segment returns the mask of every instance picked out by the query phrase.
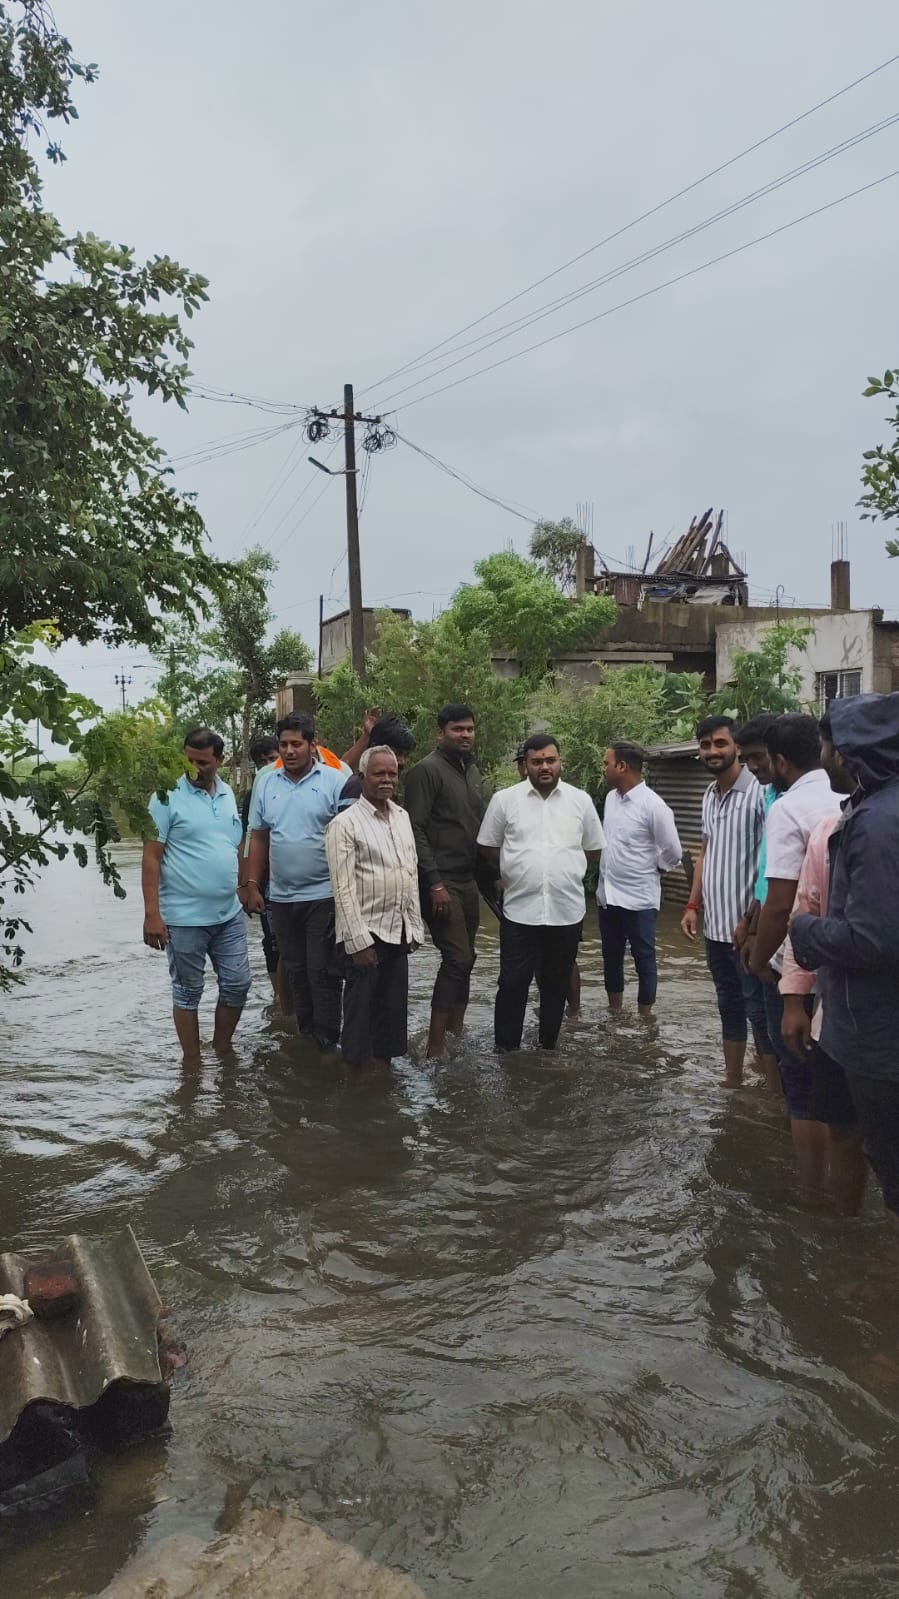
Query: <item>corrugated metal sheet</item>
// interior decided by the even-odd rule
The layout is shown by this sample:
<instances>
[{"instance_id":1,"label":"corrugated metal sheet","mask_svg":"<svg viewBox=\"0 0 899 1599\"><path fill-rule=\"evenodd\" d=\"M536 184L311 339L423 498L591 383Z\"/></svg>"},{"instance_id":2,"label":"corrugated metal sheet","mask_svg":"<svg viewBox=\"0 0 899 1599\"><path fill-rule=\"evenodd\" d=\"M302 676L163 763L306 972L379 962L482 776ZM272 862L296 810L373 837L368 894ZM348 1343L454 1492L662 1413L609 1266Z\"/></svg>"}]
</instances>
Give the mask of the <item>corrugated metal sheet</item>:
<instances>
[{"instance_id":1,"label":"corrugated metal sheet","mask_svg":"<svg viewBox=\"0 0 899 1599\"><path fill-rule=\"evenodd\" d=\"M159 1389L164 1385L158 1359L157 1324L162 1305L130 1227L110 1239L93 1240L75 1234L63 1241L59 1253L72 1263L80 1288L79 1306L57 1320L34 1320L0 1339L0 1444L10 1436L21 1414L32 1404L43 1401L81 1411L95 1404L115 1382ZM0 1254L0 1292L24 1296L24 1275L36 1261L14 1254Z\"/></svg>"},{"instance_id":2,"label":"corrugated metal sheet","mask_svg":"<svg viewBox=\"0 0 899 1599\"><path fill-rule=\"evenodd\" d=\"M673 810L684 851L694 860L701 846L701 816L703 795L711 780L710 774L696 759L693 745L669 754L650 752L647 780ZM663 882L663 899L681 905L686 904L690 886L683 870L665 875Z\"/></svg>"}]
</instances>

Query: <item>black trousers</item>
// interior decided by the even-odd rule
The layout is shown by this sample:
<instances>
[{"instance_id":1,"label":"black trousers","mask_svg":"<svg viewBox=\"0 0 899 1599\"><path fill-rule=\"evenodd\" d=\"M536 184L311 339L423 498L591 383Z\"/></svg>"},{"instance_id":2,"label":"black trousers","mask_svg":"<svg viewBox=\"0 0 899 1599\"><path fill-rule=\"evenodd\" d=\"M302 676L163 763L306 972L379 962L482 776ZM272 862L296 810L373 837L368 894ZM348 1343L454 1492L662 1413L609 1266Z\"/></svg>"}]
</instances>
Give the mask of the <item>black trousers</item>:
<instances>
[{"instance_id":1,"label":"black trousers","mask_svg":"<svg viewBox=\"0 0 899 1599\"><path fill-rule=\"evenodd\" d=\"M303 1035L314 1037L322 1047L335 1048L340 1034L342 981L335 951L334 918L334 900L325 900L269 904L269 913L280 956L289 977L299 1032Z\"/></svg>"},{"instance_id":2,"label":"black trousers","mask_svg":"<svg viewBox=\"0 0 899 1599\"><path fill-rule=\"evenodd\" d=\"M377 964L370 967L359 966L351 955L345 954L343 1020L341 1046L344 1057L351 1066L362 1066L371 1058L385 1061L405 1055L407 1048L408 1000L408 955L405 945L388 944L375 937L374 942Z\"/></svg>"},{"instance_id":3,"label":"black trousers","mask_svg":"<svg viewBox=\"0 0 899 1599\"><path fill-rule=\"evenodd\" d=\"M520 1047L530 986L538 967L540 971L539 1039L541 1047L554 1048L562 1024L571 972L576 959L583 922L565 926L532 926L515 923L503 917L500 926L500 971L495 1006L495 1041L497 1050L514 1050Z\"/></svg>"},{"instance_id":4,"label":"black trousers","mask_svg":"<svg viewBox=\"0 0 899 1599\"><path fill-rule=\"evenodd\" d=\"M276 939L271 926L270 912L261 913L260 920L262 935L263 952L267 971L270 975L277 972L279 961L279 953Z\"/></svg>"}]
</instances>

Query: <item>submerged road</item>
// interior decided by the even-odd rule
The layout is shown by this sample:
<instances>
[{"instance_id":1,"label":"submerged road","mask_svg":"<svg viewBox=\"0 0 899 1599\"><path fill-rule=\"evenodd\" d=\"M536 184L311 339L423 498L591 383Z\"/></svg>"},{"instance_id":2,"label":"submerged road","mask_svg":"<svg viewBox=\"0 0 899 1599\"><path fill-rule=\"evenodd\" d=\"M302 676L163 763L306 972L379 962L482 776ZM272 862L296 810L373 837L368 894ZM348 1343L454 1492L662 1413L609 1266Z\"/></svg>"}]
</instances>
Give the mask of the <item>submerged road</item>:
<instances>
[{"instance_id":1,"label":"submerged road","mask_svg":"<svg viewBox=\"0 0 899 1599\"><path fill-rule=\"evenodd\" d=\"M605 1016L594 932L583 946L584 1020L565 1027L558 1056L492 1057L489 1024L498 953L494 929L483 930L468 1035L456 1059L436 1068L401 1062L390 1078L357 1081L321 1065L271 1012L257 932L251 935L256 984L231 1064L209 1062L200 1081L184 1083L177 1063L164 958L142 948L137 850L123 850L125 903L71 864L53 865L36 897L26 985L2 999L0 1166L3 1248L42 1248L73 1229L97 1235L131 1222L191 1361L174 1379L171 1436L93 1463L94 1500L51 1519L0 1521L0 1554L8 1591L51 1599L97 1593L134 1552L174 1533L226 1530L244 1507L292 1502L334 1536L409 1572L432 1599L468 1592L480 1599L757 1599L874 1599L899 1593L895 1508L899 1502L899 1394L883 1356L897 1348L899 1297L885 1292L886 1232L875 1191L855 1222L802 1209L792 1197L787 1133L755 1088L729 1097L718 1088L717 1014L701 955L684 947L672 916L664 923L658 1022ZM434 966L430 948L412 960L414 1033L420 1051Z\"/></svg>"}]
</instances>

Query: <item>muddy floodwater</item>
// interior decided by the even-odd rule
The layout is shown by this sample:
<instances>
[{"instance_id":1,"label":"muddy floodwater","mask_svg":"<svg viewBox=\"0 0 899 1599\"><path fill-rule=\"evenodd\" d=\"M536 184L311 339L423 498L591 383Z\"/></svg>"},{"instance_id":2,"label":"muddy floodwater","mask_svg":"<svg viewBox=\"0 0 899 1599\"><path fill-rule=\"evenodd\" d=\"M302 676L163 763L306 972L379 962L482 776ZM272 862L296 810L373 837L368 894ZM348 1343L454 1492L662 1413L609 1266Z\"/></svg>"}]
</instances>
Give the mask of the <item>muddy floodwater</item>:
<instances>
[{"instance_id":1,"label":"muddy floodwater","mask_svg":"<svg viewBox=\"0 0 899 1599\"><path fill-rule=\"evenodd\" d=\"M173 1533L226 1530L244 1506L293 1503L332 1535L409 1572L433 1599L469 1594L481 1599L770 1599L870 1599L899 1595L899 1388L891 1381L899 1308L886 1286L887 1240L876 1192L855 1222L805 1210L792 1199L787 1135L756 1088L728 1098L718 1087L717 1016L700 953L684 948L673 915L665 914L657 1024L604 1016L594 930L583 945L584 1020L566 1027L558 1056L492 1057L489 1020L498 955L494 927L483 930L468 1035L455 1060L436 1069L405 1061L389 1078L355 1082L312 1056L272 1013L255 925L251 937L256 985L238 1036L237 1059L184 1083L175 1054L164 960L141 947L137 851L124 851L125 903L73 865L53 866L36 898L26 986L2 999L0 1167L3 1248L42 1248L73 1229L97 1236L131 1223L191 1359L174 1380L170 1435L92 1463L93 1496L50 1517L0 1519L0 1563L6 1592L46 1599L97 1593L135 1552ZM430 948L413 960L413 1024L419 1053L434 965Z\"/></svg>"}]
</instances>

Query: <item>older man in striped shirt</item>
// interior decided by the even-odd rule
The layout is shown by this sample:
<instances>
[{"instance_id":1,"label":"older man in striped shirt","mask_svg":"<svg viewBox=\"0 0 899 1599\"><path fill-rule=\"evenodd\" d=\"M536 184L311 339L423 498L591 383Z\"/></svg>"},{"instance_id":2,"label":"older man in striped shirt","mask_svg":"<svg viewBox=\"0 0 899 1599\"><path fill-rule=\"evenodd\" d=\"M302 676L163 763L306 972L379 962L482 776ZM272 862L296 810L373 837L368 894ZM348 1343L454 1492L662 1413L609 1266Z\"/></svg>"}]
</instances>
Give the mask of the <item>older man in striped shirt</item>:
<instances>
[{"instance_id":1,"label":"older man in striped shirt","mask_svg":"<svg viewBox=\"0 0 899 1599\"><path fill-rule=\"evenodd\" d=\"M389 1065L391 1059L406 1053L408 1016L408 952L419 947L424 938L419 904L417 855L411 822L406 812L393 802L399 774L396 755L387 745L368 748L360 758L361 797L329 825L324 839L335 904L337 942L343 947L345 966L344 1010L341 1049L347 1063L355 1067Z\"/></svg>"},{"instance_id":2,"label":"older man in striped shirt","mask_svg":"<svg viewBox=\"0 0 899 1599\"><path fill-rule=\"evenodd\" d=\"M695 864L691 895L681 925L690 941L697 937L699 911L703 911L706 958L715 988L722 1028L725 1063L724 1087L741 1087L747 1036L747 1016L761 1050L767 1043L763 996L756 981L744 972L734 941L734 932L752 905L765 821L764 791L749 769L740 763L733 719L719 714L702 719L697 728L700 759L714 778L703 798L701 850Z\"/></svg>"}]
</instances>

